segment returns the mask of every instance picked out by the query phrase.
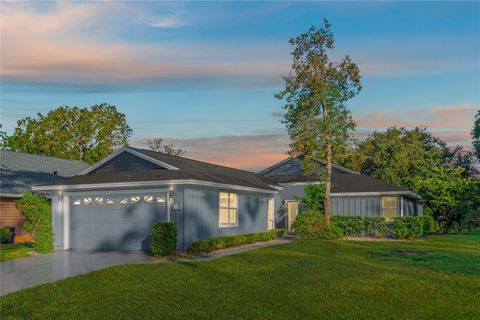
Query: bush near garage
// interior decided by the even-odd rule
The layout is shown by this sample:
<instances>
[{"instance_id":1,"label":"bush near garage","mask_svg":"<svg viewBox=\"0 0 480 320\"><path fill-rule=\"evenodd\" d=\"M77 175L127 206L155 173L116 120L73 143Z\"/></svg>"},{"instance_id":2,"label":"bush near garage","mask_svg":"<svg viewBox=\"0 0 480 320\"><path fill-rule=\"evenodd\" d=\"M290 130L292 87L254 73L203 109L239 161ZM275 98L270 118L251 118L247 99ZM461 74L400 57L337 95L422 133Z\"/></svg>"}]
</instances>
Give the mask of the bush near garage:
<instances>
[{"instance_id":1,"label":"bush near garage","mask_svg":"<svg viewBox=\"0 0 480 320\"><path fill-rule=\"evenodd\" d=\"M177 233L176 226L175 222L162 222L160 223L156 223L152 225L152 234L151 251L153 255L158 256L164 255L168 255L172 254L175 250L177 242Z\"/></svg>"},{"instance_id":2,"label":"bush near garage","mask_svg":"<svg viewBox=\"0 0 480 320\"><path fill-rule=\"evenodd\" d=\"M4 243L2 244L8 243L10 231L10 228L8 227L0 227L0 243Z\"/></svg>"},{"instance_id":3,"label":"bush near garage","mask_svg":"<svg viewBox=\"0 0 480 320\"><path fill-rule=\"evenodd\" d=\"M319 211L315 210L306 210L308 211L301 212L296 218L292 225L292 227L298 237L308 239L337 239L343 236L343 232L339 227L334 224L328 225L325 218L324 214Z\"/></svg>"}]
</instances>

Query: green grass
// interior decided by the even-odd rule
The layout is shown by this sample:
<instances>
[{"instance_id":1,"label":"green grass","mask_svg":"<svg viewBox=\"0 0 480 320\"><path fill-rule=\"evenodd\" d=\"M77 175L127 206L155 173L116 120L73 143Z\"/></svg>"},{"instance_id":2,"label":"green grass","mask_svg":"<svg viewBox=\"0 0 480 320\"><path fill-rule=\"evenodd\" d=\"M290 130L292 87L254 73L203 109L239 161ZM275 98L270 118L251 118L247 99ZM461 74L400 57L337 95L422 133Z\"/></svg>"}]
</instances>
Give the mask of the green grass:
<instances>
[{"instance_id":1,"label":"green grass","mask_svg":"<svg viewBox=\"0 0 480 320\"><path fill-rule=\"evenodd\" d=\"M461 235L432 236L425 240L400 242L316 241L298 241L288 244L256 250L205 262L134 265L114 267L11 294L0 299L0 318L97 319L136 319L140 318L187 319L418 319L480 319L480 232Z\"/></svg>"},{"instance_id":2,"label":"green grass","mask_svg":"<svg viewBox=\"0 0 480 320\"><path fill-rule=\"evenodd\" d=\"M27 243L17 243L15 244L0 244L0 261L2 261L20 258L24 257L29 256L32 251L34 251L33 244Z\"/></svg>"}]
</instances>

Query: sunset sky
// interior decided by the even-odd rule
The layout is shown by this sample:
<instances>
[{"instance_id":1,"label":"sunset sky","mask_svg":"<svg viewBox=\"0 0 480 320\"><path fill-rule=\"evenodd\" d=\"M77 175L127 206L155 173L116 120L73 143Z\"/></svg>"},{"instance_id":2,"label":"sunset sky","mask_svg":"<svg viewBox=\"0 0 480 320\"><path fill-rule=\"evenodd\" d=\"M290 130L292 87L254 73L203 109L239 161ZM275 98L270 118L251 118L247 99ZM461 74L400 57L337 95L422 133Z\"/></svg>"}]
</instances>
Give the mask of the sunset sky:
<instances>
[{"instance_id":1,"label":"sunset sky","mask_svg":"<svg viewBox=\"0 0 480 320\"><path fill-rule=\"evenodd\" d=\"M288 138L280 121L282 113L281 103L272 96L283 87L281 75L287 73L291 63L289 38L308 30L310 25L321 26L323 17L331 21L336 39L335 57L348 54L358 63L363 79L363 91L347 105L358 125L356 136L363 137L374 130L381 130L392 125L412 127L422 125L451 144L461 144L470 148L470 133L474 115L480 104L480 3L442 2L397 3L389 2L318 2L192 2L173 3L165 2L1 2L1 123L10 134L19 118L45 112L60 105L85 106L105 102L116 105L127 117L127 121L134 133L130 143L140 148L148 137L162 137L188 151L185 156L231 166L254 170L266 167L286 157Z\"/></svg>"}]
</instances>

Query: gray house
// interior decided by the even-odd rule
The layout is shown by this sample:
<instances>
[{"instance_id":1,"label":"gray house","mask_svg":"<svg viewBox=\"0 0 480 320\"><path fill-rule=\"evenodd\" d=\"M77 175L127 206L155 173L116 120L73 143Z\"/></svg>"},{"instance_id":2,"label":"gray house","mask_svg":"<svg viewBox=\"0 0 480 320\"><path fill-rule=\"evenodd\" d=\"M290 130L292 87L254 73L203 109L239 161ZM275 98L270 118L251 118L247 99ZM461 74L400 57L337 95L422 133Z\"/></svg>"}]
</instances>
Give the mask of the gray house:
<instances>
[{"instance_id":1,"label":"gray house","mask_svg":"<svg viewBox=\"0 0 480 320\"><path fill-rule=\"evenodd\" d=\"M186 250L193 241L219 236L267 231L274 228L273 197L278 193L276 185L260 175L250 172L145 150L127 147L119 150L75 176L37 186L33 190L51 193L52 199L54 238L54 246L63 249L91 249L149 250L151 226L153 222L176 221L178 237L177 250Z\"/></svg>"},{"instance_id":2,"label":"gray house","mask_svg":"<svg viewBox=\"0 0 480 320\"><path fill-rule=\"evenodd\" d=\"M25 192L30 191L33 185L44 183L75 175L86 169L88 165L80 161L44 156L1 150L0 153L0 227L15 227L16 236L15 242L31 241L30 237L23 229L24 218L18 211L15 205L15 200L21 198Z\"/></svg>"},{"instance_id":3,"label":"gray house","mask_svg":"<svg viewBox=\"0 0 480 320\"><path fill-rule=\"evenodd\" d=\"M414 216L424 214L420 196L411 191L366 175L362 174L334 164L332 170L331 209L333 215L346 215L373 216L390 218L398 216ZM291 229L291 225L297 215L302 209L298 200L304 196L304 187L308 184L318 183L318 178L302 174L302 157L291 157L259 172L282 187L274 197L274 203L276 227ZM319 161L319 167L325 164Z\"/></svg>"}]
</instances>

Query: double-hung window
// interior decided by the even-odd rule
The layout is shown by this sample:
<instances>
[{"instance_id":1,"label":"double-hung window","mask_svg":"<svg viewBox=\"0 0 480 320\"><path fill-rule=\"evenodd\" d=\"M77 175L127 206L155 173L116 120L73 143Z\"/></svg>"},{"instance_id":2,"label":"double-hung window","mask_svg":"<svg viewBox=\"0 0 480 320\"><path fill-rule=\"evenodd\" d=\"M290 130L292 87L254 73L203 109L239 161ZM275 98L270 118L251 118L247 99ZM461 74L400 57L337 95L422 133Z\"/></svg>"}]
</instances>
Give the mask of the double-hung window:
<instances>
[{"instance_id":1,"label":"double-hung window","mask_svg":"<svg viewBox=\"0 0 480 320\"><path fill-rule=\"evenodd\" d=\"M219 227L229 227L238 225L238 199L237 194L234 193L220 192L219 199L220 204L219 209Z\"/></svg>"}]
</instances>

